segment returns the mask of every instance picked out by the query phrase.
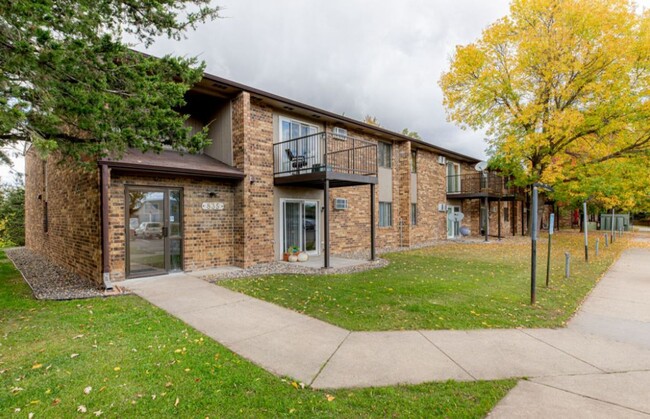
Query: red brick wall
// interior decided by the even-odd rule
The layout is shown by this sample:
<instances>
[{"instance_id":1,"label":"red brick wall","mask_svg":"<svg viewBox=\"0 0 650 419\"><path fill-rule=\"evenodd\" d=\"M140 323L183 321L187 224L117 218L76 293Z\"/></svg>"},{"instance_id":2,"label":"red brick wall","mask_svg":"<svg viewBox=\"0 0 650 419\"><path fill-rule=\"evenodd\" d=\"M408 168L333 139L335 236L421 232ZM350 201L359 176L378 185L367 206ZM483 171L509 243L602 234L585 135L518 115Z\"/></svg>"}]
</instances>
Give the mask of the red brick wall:
<instances>
[{"instance_id":1,"label":"red brick wall","mask_svg":"<svg viewBox=\"0 0 650 419\"><path fill-rule=\"evenodd\" d=\"M417 208L418 216L416 225L411 227L411 245L447 238L446 213L438 211L438 204L443 204L447 202L446 193L446 166L437 162L438 155L430 151L418 149L416 154L417 162Z\"/></svg>"},{"instance_id":2,"label":"red brick wall","mask_svg":"<svg viewBox=\"0 0 650 419\"><path fill-rule=\"evenodd\" d=\"M246 267L260 263L270 262L274 260L273 221L274 214L273 197L273 110L258 100L252 99L248 93L244 92L233 101L233 149L234 165L246 174L246 178L235 191L236 197L235 205L239 212L236 216L236 238L242 249L236 256L237 265Z\"/></svg>"},{"instance_id":3,"label":"red brick wall","mask_svg":"<svg viewBox=\"0 0 650 419\"><path fill-rule=\"evenodd\" d=\"M110 208L109 227L111 275L113 280L123 280L126 274L126 239L125 195L126 185L182 188L183 204L183 271L191 271L235 264L235 258L241 247L235 240L235 231L234 216L237 212L235 205L235 185L216 181L190 178L137 176L112 173L110 187ZM204 211L201 206L203 202L224 202L225 208L221 211Z\"/></svg>"},{"instance_id":4,"label":"red brick wall","mask_svg":"<svg viewBox=\"0 0 650 419\"><path fill-rule=\"evenodd\" d=\"M33 148L26 155L25 213L26 247L47 257L55 263L95 282L101 283L101 244L99 178L97 168L86 171L80 169L71 162L61 162L58 156L52 155L45 161L40 158ZM44 232L44 204L46 200L48 208L48 231Z\"/></svg>"}]
</instances>

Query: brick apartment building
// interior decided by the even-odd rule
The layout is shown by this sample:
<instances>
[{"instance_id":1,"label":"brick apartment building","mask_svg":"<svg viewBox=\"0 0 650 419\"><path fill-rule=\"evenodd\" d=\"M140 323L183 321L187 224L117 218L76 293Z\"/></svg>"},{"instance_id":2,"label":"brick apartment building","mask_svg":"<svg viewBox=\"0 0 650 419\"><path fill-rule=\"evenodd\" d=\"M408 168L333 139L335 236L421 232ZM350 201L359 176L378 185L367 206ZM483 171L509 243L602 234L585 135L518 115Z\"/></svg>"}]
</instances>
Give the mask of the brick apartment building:
<instances>
[{"instance_id":1,"label":"brick apartment building","mask_svg":"<svg viewBox=\"0 0 650 419\"><path fill-rule=\"evenodd\" d=\"M222 266L245 267L280 260L288 247L295 246L314 256L322 255L326 266L330 256L363 253L374 258L376 248L405 247L459 237L461 225L469 228L471 235L498 235L515 234L525 227L523 206L515 192L500 175L474 170L480 160L381 128L207 74L187 95L187 105L181 112L191 115L188 122L195 131L208 124L212 143L199 155L183 155L170 150L157 155L131 151L119 160L100 160L95 171L83 171L52 157L43 161L33 149L26 158L26 246L60 265L99 283L177 271L192 271ZM462 212L465 216L461 222L451 221L448 213Z\"/></svg>"}]
</instances>

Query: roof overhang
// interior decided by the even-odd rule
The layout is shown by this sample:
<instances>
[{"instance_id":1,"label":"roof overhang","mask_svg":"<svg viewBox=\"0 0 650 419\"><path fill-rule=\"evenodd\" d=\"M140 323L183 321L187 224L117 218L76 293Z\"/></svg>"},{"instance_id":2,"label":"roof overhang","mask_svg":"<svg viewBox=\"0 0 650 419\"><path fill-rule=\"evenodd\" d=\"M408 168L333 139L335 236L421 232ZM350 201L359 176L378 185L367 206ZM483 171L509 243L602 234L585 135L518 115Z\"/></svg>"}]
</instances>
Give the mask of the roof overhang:
<instances>
[{"instance_id":1,"label":"roof overhang","mask_svg":"<svg viewBox=\"0 0 650 419\"><path fill-rule=\"evenodd\" d=\"M236 181L242 180L245 176L243 172L218 160L203 154L183 154L176 151L165 150L160 153L143 153L133 149L128 151L119 159L106 158L98 161L98 165L104 165L116 170L132 173L158 175L165 175L186 176Z\"/></svg>"},{"instance_id":2,"label":"roof overhang","mask_svg":"<svg viewBox=\"0 0 650 419\"><path fill-rule=\"evenodd\" d=\"M406 135L389 130L385 128L369 124L284 97L206 73L204 73L203 79L193 87L193 90L212 95L221 98L234 98L242 92L248 92L253 97L261 99L275 107L316 119L331 123L339 123L355 127L361 131L370 133L377 137L392 141L410 141L417 148L426 149L456 160L471 163L476 163L482 160L434 145L427 141L415 139Z\"/></svg>"}]
</instances>

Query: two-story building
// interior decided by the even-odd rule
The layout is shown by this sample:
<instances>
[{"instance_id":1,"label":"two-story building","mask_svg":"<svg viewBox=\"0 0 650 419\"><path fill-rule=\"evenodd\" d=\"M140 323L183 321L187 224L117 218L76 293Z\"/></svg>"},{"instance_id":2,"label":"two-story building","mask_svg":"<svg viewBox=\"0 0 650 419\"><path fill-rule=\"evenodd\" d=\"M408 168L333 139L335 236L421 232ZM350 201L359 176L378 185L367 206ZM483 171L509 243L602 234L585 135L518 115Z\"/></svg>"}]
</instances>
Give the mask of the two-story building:
<instances>
[{"instance_id":1,"label":"two-story building","mask_svg":"<svg viewBox=\"0 0 650 419\"><path fill-rule=\"evenodd\" d=\"M90 172L59 162L54 155L44 161L31 149L26 160L26 246L59 264L98 283L178 271L193 271L223 266L244 267L281 260L289 247L296 247L330 265L330 256L363 253L375 259L376 248L408 247L459 236L463 225L473 234L515 235L518 215L517 195L500 176L474 170L480 160L372 125L208 74L187 95L187 105L179 111L189 115L188 122L194 131L208 125L211 144L198 156L167 150L159 154L130 151L119 159L104 159ZM449 215L460 212L465 216L460 222Z\"/></svg>"}]
</instances>

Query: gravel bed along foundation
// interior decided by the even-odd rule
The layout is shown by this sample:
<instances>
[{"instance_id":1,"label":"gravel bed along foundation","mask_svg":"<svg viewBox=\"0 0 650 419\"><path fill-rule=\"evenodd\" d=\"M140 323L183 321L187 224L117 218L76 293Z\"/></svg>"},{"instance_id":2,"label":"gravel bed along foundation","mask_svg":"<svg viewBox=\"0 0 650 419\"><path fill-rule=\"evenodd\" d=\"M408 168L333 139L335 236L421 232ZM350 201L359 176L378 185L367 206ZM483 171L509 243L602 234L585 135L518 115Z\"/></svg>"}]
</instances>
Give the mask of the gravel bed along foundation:
<instances>
[{"instance_id":1,"label":"gravel bed along foundation","mask_svg":"<svg viewBox=\"0 0 650 419\"><path fill-rule=\"evenodd\" d=\"M42 256L25 248L17 248L5 249L5 253L12 261L32 290L36 299L51 300L66 300L121 295L126 293L123 289L115 286L113 290L108 291L91 281L54 264Z\"/></svg>"},{"instance_id":2,"label":"gravel bed along foundation","mask_svg":"<svg viewBox=\"0 0 650 419\"><path fill-rule=\"evenodd\" d=\"M299 262L294 263L280 262L276 262L256 265L252 267L235 271L221 273L203 276L202 279L212 282L221 280L283 274L325 275L354 273L384 267L390 263L384 259L379 259L375 261L369 261L358 265L338 268L331 268L327 269L321 268L318 269L309 267L301 266Z\"/></svg>"}]
</instances>

